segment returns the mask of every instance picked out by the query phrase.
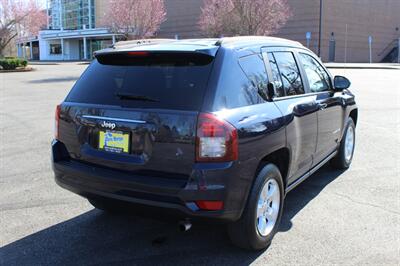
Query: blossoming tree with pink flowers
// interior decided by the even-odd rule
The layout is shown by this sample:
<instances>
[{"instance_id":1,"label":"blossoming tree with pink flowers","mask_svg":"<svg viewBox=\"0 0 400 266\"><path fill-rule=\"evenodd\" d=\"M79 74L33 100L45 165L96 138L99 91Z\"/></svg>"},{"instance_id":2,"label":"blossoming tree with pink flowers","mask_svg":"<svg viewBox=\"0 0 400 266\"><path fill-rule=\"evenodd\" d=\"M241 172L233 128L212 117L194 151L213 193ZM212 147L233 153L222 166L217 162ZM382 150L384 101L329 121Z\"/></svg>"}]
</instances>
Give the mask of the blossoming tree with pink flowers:
<instances>
[{"instance_id":1,"label":"blossoming tree with pink flowers","mask_svg":"<svg viewBox=\"0 0 400 266\"><path fill-rule=\"evenodd\" d=\"M205 0L199 21L199 25L202 32L207 36L214 37L242 35L270 35L276 33L287 21L291 17L291 12L287 0Z\"/></svg>"},{"instance_id":2,"label":"blossoming tree with pink flowers","mask_svg":"<svg viewBox=\"0 0 400 266\"><path fill-rule=\"evenodd\" d=\"M17 37L37 36L39 30L43 28L46 25L47 17L45 10L41 8L37 1L33 0L0 0L0 56L1 56L6 46Z\"/></svg>"},{"instance_id":3,"label":"blossoming tree with pink flowers","mask_svg":"<svg viewBox=\"0 0 400 266\"><path fill-rule=\"evenodd\" d=\"M127 39L147 38L155 35L159 28L162 22L164 22L166 18L166 13L164 4L164 0L112 0L108 2L108 7L104 17L99 24L109 28L114 32L124 34Z\"/></svg>"}]
</instances>

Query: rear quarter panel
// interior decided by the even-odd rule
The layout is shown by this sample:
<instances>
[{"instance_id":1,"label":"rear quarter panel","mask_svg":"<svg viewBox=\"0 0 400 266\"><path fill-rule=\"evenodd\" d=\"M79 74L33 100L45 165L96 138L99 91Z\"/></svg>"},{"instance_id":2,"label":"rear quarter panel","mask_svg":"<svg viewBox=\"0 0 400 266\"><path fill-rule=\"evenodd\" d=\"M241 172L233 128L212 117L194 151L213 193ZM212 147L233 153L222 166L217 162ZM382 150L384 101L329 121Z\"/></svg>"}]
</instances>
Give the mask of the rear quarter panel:
<instances>
[{"instance_id":1,"label":"rear quarter panel","mask_svg":"<svg viewBox=\"0 0 400 266\"><path fill-rule=\"evenodd\" d=\"M215 112L221 118L234 125L237 129L239 140L239 158L237 162L238 170L232 178L230 189L236 194L236 198L241 199L241 210L247 202L242 200L247 198L261 161L265 156L285 146L286 142L286 135L284 121L280 112L276 106L272 103L267 103Z\"/></svg>"}]
</instances>

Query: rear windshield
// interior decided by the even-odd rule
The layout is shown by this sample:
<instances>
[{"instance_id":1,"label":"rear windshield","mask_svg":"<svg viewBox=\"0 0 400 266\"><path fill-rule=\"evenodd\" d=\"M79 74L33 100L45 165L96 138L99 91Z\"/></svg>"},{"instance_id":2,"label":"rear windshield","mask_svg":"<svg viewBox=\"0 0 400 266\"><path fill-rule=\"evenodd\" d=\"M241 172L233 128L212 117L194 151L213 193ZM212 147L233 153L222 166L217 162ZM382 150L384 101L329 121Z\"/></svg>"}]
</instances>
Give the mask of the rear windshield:
<instances>
[{"instance_id":1,"label":"rear windshield","mask_svg":"<svg viewBox=\"0 0 400 266\"><path fill-rule=\"evenodd\" d=\"M212 64L212 57L201 54L136 54L119 54L99 56L91 64L74 86L65 101L71 102L111 105L117 105L135 108L158 108L188 110L200 110Z\"/></svg>"}]
</instances>

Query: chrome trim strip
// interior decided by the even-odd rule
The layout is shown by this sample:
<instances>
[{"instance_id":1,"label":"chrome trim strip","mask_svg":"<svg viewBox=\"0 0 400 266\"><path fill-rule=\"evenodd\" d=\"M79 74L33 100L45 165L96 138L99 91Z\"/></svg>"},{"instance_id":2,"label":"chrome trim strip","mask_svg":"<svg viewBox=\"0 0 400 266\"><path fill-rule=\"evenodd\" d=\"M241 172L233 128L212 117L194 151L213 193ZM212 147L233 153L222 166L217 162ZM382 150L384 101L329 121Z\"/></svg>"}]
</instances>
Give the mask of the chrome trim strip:
<instances>
[{"instance_id":1,"label":"chrome trim strip","mask_svg":"<svg viewBox=\"0 0 400 266\"><path fill-rule=\"evenodd\" d=\"M337 151L335 151L332 153L322 161L315 166L309 171L305 174L299 178L287 187L285 192L286 194L292 190L302 182L309 177L324 165L337 154Z\"/></svg>"},{"instance_id":2,"label":"chrome trim strip","mask_svg":"<svg viewBox=\"0 0 400 266\"><path fill-rule=\"evenodd\" d=\"M140 124L144 124L147 122L142 120L125 119L121 118L105 117L100 116L86 115L81 116L84 118L95 119L108 120L120 122L136 123Z\"/></svg>"}]
</instances>

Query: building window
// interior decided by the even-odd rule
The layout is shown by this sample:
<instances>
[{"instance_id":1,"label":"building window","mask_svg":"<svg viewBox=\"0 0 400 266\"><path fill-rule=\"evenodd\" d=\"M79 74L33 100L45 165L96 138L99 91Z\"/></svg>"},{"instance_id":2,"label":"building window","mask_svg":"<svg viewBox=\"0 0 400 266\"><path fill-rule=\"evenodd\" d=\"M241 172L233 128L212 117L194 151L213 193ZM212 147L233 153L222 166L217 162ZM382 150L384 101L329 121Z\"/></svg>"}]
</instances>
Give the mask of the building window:
<instances>
[{"instance_id":1,"label":"building window","mask_svg":"<svg viewBox=\"0 0 400 266\"><path fill-rule=\"evenodd\" d=\"M68 30L87 29L95 27L95 0L49 0L48 4L49 26L50 29L61 29Z\"/></svg>"},{"instance_id":2,"label":"building window","mask_svg":"<svg viewBox=\"0 0 400 266\"><path fill-rule=\"evenodd\" d=\"M50 44L50 54L61 54L62 52L61 44Z\"/></svg>"}]
</instances>

